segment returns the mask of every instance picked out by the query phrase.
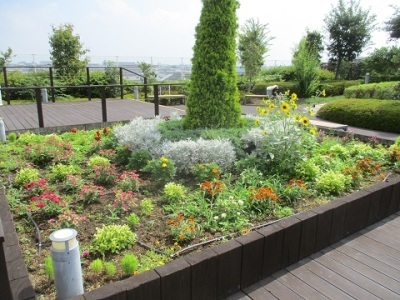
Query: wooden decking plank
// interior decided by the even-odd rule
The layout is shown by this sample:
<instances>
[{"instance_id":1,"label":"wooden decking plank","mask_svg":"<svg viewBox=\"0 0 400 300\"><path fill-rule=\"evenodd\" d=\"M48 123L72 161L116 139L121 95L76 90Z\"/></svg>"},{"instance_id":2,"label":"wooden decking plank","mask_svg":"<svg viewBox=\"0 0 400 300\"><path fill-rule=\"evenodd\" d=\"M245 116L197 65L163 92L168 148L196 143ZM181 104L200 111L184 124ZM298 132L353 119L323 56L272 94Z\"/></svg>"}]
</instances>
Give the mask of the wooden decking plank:
<instances>
[{"instance_id":1,"label":"wooden decking plank","mask_svg":"<svg viewBox=\"0 0 400 300\"><path fill-rule=\"evenodd\" d=\"M254 300L251 298L243 292L241 291L238 292L224 299L225 300Z\"/></svg>"},{"instance_id":2,"label":"wooden decking plank","mask_svg":"<svg viewBox=\"0 0 400 300\"><path fill-rule=\"evenodd\" d=\"M394 249L400 249L400 241L396 240L400 238L395 232L395 230L389 230L387 226L383 228L377 232L373 231L369 232L364 232L366 237L370 238L376 241Z\"/></svg>"},{"instance_id":3,"label":"wooden decking plank","mask_svg":"<svg viewBox=\"0 0 400 300\"><path fill-rule=\"evenodd\" d=\"M328 299L327 297L322 294L316 289L315 289L289 272L285 271L287 270L282 270L272 275L274 278L292 290L301 297L308 300L316 299Z\"/></svg>"},{"instance_id":4,"label":"wooden decking plank","mask_svg":"<svg viewBox=\"0 0 400 300\"><path fill-rule=\"evenodd\" d=\"M345 245L353 249L348 251L354 251L354 249L359 252L355 252L355 257L365 263L371 266L373 265L377 270L391 277L396 280L400 281L400 267L399 269L400 262L396 259L383 253L382 252L357 241L354 241Z\"/></svg>"},{"instance_id":5,"label":"wooden decking plank","mask_svg":"<svg viewBox=\"0 0 400 300\"><path fill-rule=\"evenodd\" d=\"M341 290L345 293L356 299L375 299L376 297L372 294L359 286L347 280L347 279L326 267L320 263L316 260L310 260L305 266L309 271L317 275L326 281L329 282L336 287Z\"/></svg>"},{"instance_id":6,"label":"wooden decking plank","mask_svg":"<svg viewBox=\"0 0 400 300\"><path fill-rule=\"evenodd\" d=\"M336 249L330 252L330 257L337 261L339 263L350 268L351 269L361 275L369 278L376 283L382 287L384 287L382 291L381 290L380 295L386 299L400 297L400 287L399 282L385 275L366 265L361 263ZM351 256L355 253L351 254Z\"/></svg>"},{"instance_id":7,"label":"wooden decking plank","mask_svg":"<svg viewBox=\"0 0 400 300\"><path fill-rule=\"evenodd\" d=\"M289 299L293 300L298 299L304 299L293 291L271 276L269 276L259 282L260 286L264 289L269 292L274 296L279 299Z\"/></svg>"},{"instance_id":8,"label":"wooden decking plank","mask_svg":"<svg viewBox=\"0 0 400 300\"><path fill-rule=\"evenodd\" d=\"M357 241L376 250L381 253L391 257L399 261L399 250L389 246L376 240L371 238L368 236L363 235L358 238ZM351 241L350 244L351 246Z\"/></svg>"},{"instance_id":9,"label":"wooden decking plank","mask_svg":"<svg viewBox=\"0 0 400 300\"><path fill-rule=\"evenodd\" d=\"M383 299L393 299L394 293L367 277L367 274L361 274L355 271L348 266L344 264L340 261L334 259L333 251L329 251L318 257L318 262L327 268L341 276L377 297L384 295Z\"/></svg>"},{"instance_id":10,"label":"wooden decking plank","mask_svg":"<svg viewBox=\"0 0 400 300\"><path fill-rule=\"evenodd\" d=\"M244 289L243 290L244 293L252 299L257 299L270 300L279 299L272 294L268 291L261 287L259 283L256 283Z\"/></svg>"},{"instance_id":11,"label":"wooden decking plank","mask_svg":"<svg viewBox=\"0 0 400 300\"><path fill-rule=\"evenodd\" d=\"M351 267L358 272L362 274L369 274L376 281L382 283L386 287L396 293L400 295L400 278L398 272L394 274L390 274L390 271L397 271L386 264L376 260L372 257L360 252L355 249L348 246L345 244L341 246L336 248L337 252L341 253L342 256L337 257L347 265Z\"/></svg>"},{"instance_id":12,"label":"wooden decking plank","mask_svg":"<svg viewBox=\"0 0 400 300\"><path fill-rule=\"evenodd\" d=\"M306 261L310 261L309 259L305 259L296 264L292 265L286 269L292 273L292 274L316 289L323 292L324 295L330 299L341 299L339 300L354 299L348 295L338 288L333 285L328 281L325 280L313 273L308 270L304 265Z\"/></svg>"}]
</instances>

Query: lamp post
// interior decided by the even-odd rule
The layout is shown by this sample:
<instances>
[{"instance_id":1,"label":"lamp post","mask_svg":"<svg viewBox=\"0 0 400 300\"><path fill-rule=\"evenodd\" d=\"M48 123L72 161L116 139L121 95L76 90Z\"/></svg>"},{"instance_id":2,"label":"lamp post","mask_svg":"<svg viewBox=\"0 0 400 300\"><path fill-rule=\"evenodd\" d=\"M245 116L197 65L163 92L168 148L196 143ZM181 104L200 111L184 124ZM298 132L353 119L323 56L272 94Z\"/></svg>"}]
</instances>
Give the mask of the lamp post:
<instances>
[{"instance_id":1,"label":"lamp post","mask_svg":"<svg viewBox=\"0 0 400 300\"><path fill-rule=\"evenodd\" d=\"M61 300L80 295L84 293L83 286L82 272L80 258L79 245L76 238L77 234L76 230L68 228L62 229L53 232L50 236L50 240L52 241L51 252L52 261L53 261L54 278L57 294L57 298Z\"/></svg>"}]
</instances>

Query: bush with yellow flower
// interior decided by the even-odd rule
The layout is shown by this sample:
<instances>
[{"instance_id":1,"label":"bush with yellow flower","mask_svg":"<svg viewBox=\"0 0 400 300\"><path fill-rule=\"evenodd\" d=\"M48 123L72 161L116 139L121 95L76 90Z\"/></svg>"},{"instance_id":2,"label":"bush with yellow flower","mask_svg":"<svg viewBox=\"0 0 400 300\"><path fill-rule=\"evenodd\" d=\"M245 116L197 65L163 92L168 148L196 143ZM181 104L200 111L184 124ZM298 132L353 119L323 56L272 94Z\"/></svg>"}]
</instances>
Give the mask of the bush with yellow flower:
<instances>
[{"instance_id":1,"label":"bush with yellow flower","mask_svg":"<svg viewBox=\"0 0 400 300\"><path fill-rule=\"evenodd\" d=\"M262 169L266 169L276 173L277 172L282 174L292 170L296 162L306 157L306 154L315 146L316 142L315 135L317 131L315 127L311 125L309 118L313 111L308 110L306 114L302 113L298 108L298 99L296 94L288 91L286 93L277 95L276 97L264 101L262 106L257 108L258 115L254 122L255 127L249 130L242 140L248 143L254 143L255 147L255 152L251 155L256 155L262 162Z\"/></svg>"}]
</instances>

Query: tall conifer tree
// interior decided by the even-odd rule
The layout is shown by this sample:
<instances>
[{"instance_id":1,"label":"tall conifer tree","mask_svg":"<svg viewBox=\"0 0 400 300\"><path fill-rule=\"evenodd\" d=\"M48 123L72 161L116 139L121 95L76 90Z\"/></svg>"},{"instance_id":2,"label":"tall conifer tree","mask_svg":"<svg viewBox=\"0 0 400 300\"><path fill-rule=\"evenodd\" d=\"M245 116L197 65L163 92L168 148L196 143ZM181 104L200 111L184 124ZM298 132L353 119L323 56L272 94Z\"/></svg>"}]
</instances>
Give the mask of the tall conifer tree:
<instances>
[{"instance_id":1,"label":"tall conifer tree","mask_svg":"<svg viewBox=\"0 0 400 300\"><path fill-rule=\"evenodd\" d=\"M184 128L226 128L239 126L241 122L241 108L239 102L239 94L237 86L236 57L235 53L237 28L238 28L236 10L240 4L235 0L202 0L203 4L199 23L196 28L194 51L194 55L192 61L192 70L190 88L187 103L186 116L184 119Z\"/></svg>"}]
</instances>

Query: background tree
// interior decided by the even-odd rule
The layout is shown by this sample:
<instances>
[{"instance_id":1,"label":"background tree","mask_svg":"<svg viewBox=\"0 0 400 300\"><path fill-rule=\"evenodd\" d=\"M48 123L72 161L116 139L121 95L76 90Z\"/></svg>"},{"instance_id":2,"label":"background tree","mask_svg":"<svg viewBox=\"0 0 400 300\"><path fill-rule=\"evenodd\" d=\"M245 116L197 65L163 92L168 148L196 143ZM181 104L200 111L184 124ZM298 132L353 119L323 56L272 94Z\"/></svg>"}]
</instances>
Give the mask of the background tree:
<instances>
[{"instance_id":1,"label":"background tree","mask_svg":"<svg viewBox=\"0 0 400 300\"><path fill-rule=\"evenodd\" d=\"M386 25L385 29L390 35L390 39L394 40L400 38L400 7L392 5L391 6L395 11L392 16L392 18L388 20L385 24Z\"/></svg>"},{"instance_id":2,"label":"background tree","mask_svg":"<svg viewBox=\"0 0 400 300\"><path fill-rule=\"evenodd\" d=\"M115 62L111 61L105 61L104 60L103 65L105 65L105 74L106 84L110 85L113 84L119 84L119 70ZM107 87L106 90L106 97L116 97L117 92L117 88L113 87Z\"/></svg>"},{"instance_id":3,"label":"background tree","mask_svg":"<svg viewBox=\"0 0 400 300\"><path fill-rule=\"evenodd\" d=\"M372 14L369 9L363 10L360 6L360 1L350 0L347 6L343 0L339 0L337 8L332 6L331 13L327 15L325 19L325 28L329 34L329 40L327 48L329 55L331 61L336 63L335 79L337 79L342 62L345 61L350 62L356 58L370 42L372 32L375 28L376 15Z\"/></svg>"},{"instance_id":4,"label":"background tree","mask_svg":"<svg viewBox=\"0 0 400 300\"><path fill-rule=\"evenodd\" d=\"M87 59L82 59L80 58L90 50L83 49L83 45L80 41L80 36L73 33L74 29L72 24L65 24L58 27L52 26L53 34L50 36L49 41L51 49L50 53L53 66L54 66L58 75L65 79L70 80L83 70L87 63Z\"/></svg>"},{"instance_id":5,"label":"background tree","mask_svg":"<svg viewBox=\"0 0 400 300\"><path fill-rule=\"evenodd\" d=\"M237 22L236 10L239 4L236 0L202 0L203 4L199 23L196 27L195 36L196 40L193 49L192 68L191 79L188 98L186 103L187 107L184 122L184 128L209 128L232 127L239 126L241 122L241 107L239 103L239 94L236 82L237 81L236 60L236 31L238 27Z\"/></svg>"},{"instance_id":6,"label":"background tree","mask_svg":"<svg viewBox=\"0 0 400 300\"><path fill-rule=\"evenodd\" d=\"M138 63L138 67L142 72L143 75L147 78L147 82L150 83L154 82L157 76L153 68L153 65L145 62L143 61L139 62Z\"/></svg>"},{"instance_id":7,"label":"background tree","mask_svg":"<svg viewBox=\"0 0 400 300\"><path fill-rule=\"evenodd\" d=\"M363 60L364 66L366 71L372 74L393 75L399 72L400 66L400 48L395 46L390 47L382 47L376 50Z\"/></svg>"},{"instance_id":8,"label":"background tree","mask_svg":"<svg viewBox=\"0 0 400 300\"><path fill-rule=\"evenodd\" d=\"M12 49L9 47L5 52L1 52L0 50L0 72L2 72L2 68L8 64L11 60L13 56L12 53Z\"/></svg>"},{"instance_id":9,"label":"background tree","mask_svg":"<svg viewBox=\"0 0 400 300\"><path fill-rule=\"evenodd\" d=\"M245 22L240 31L238 42L238 54L241 65L245 68L245 74L248 80L248 85L247 90L250 91L253 84L260 72L264 63L264 57L267 52L271 40L275 38L270 36L267 28L268 24L260 24L258 20L250 19Z\"/></svg>"},{"instance_id":10,"label":"background tree","mask_svg":"<svg viewBox=\"0 0 400 300\"><path fill-rule=\"evenodd\" d=\"M306 42L306 47L311 54L311 52L315 53L319 61L321 61L322 55L323 50L324 52L323 39L323 35L319 32L315 30L313 31L308 30L310 29L306 29L306 38L305 36Z\"/></svg>"},{"instance_id":11,"label":"background tree","mask_svg":"<svg viewBox=\"0 0 400 300\"><path fill-rule=\"evenodd\" d=\"M298 91L300 95L308 97L314 94L318 86L318 70L320 63L320 61L318 57L318 53L314 47L310 47L305 36L300 42L296 50L292 60L292 64L295 70L295 78L298 84Z\"/></svg>"}]
</instances>

